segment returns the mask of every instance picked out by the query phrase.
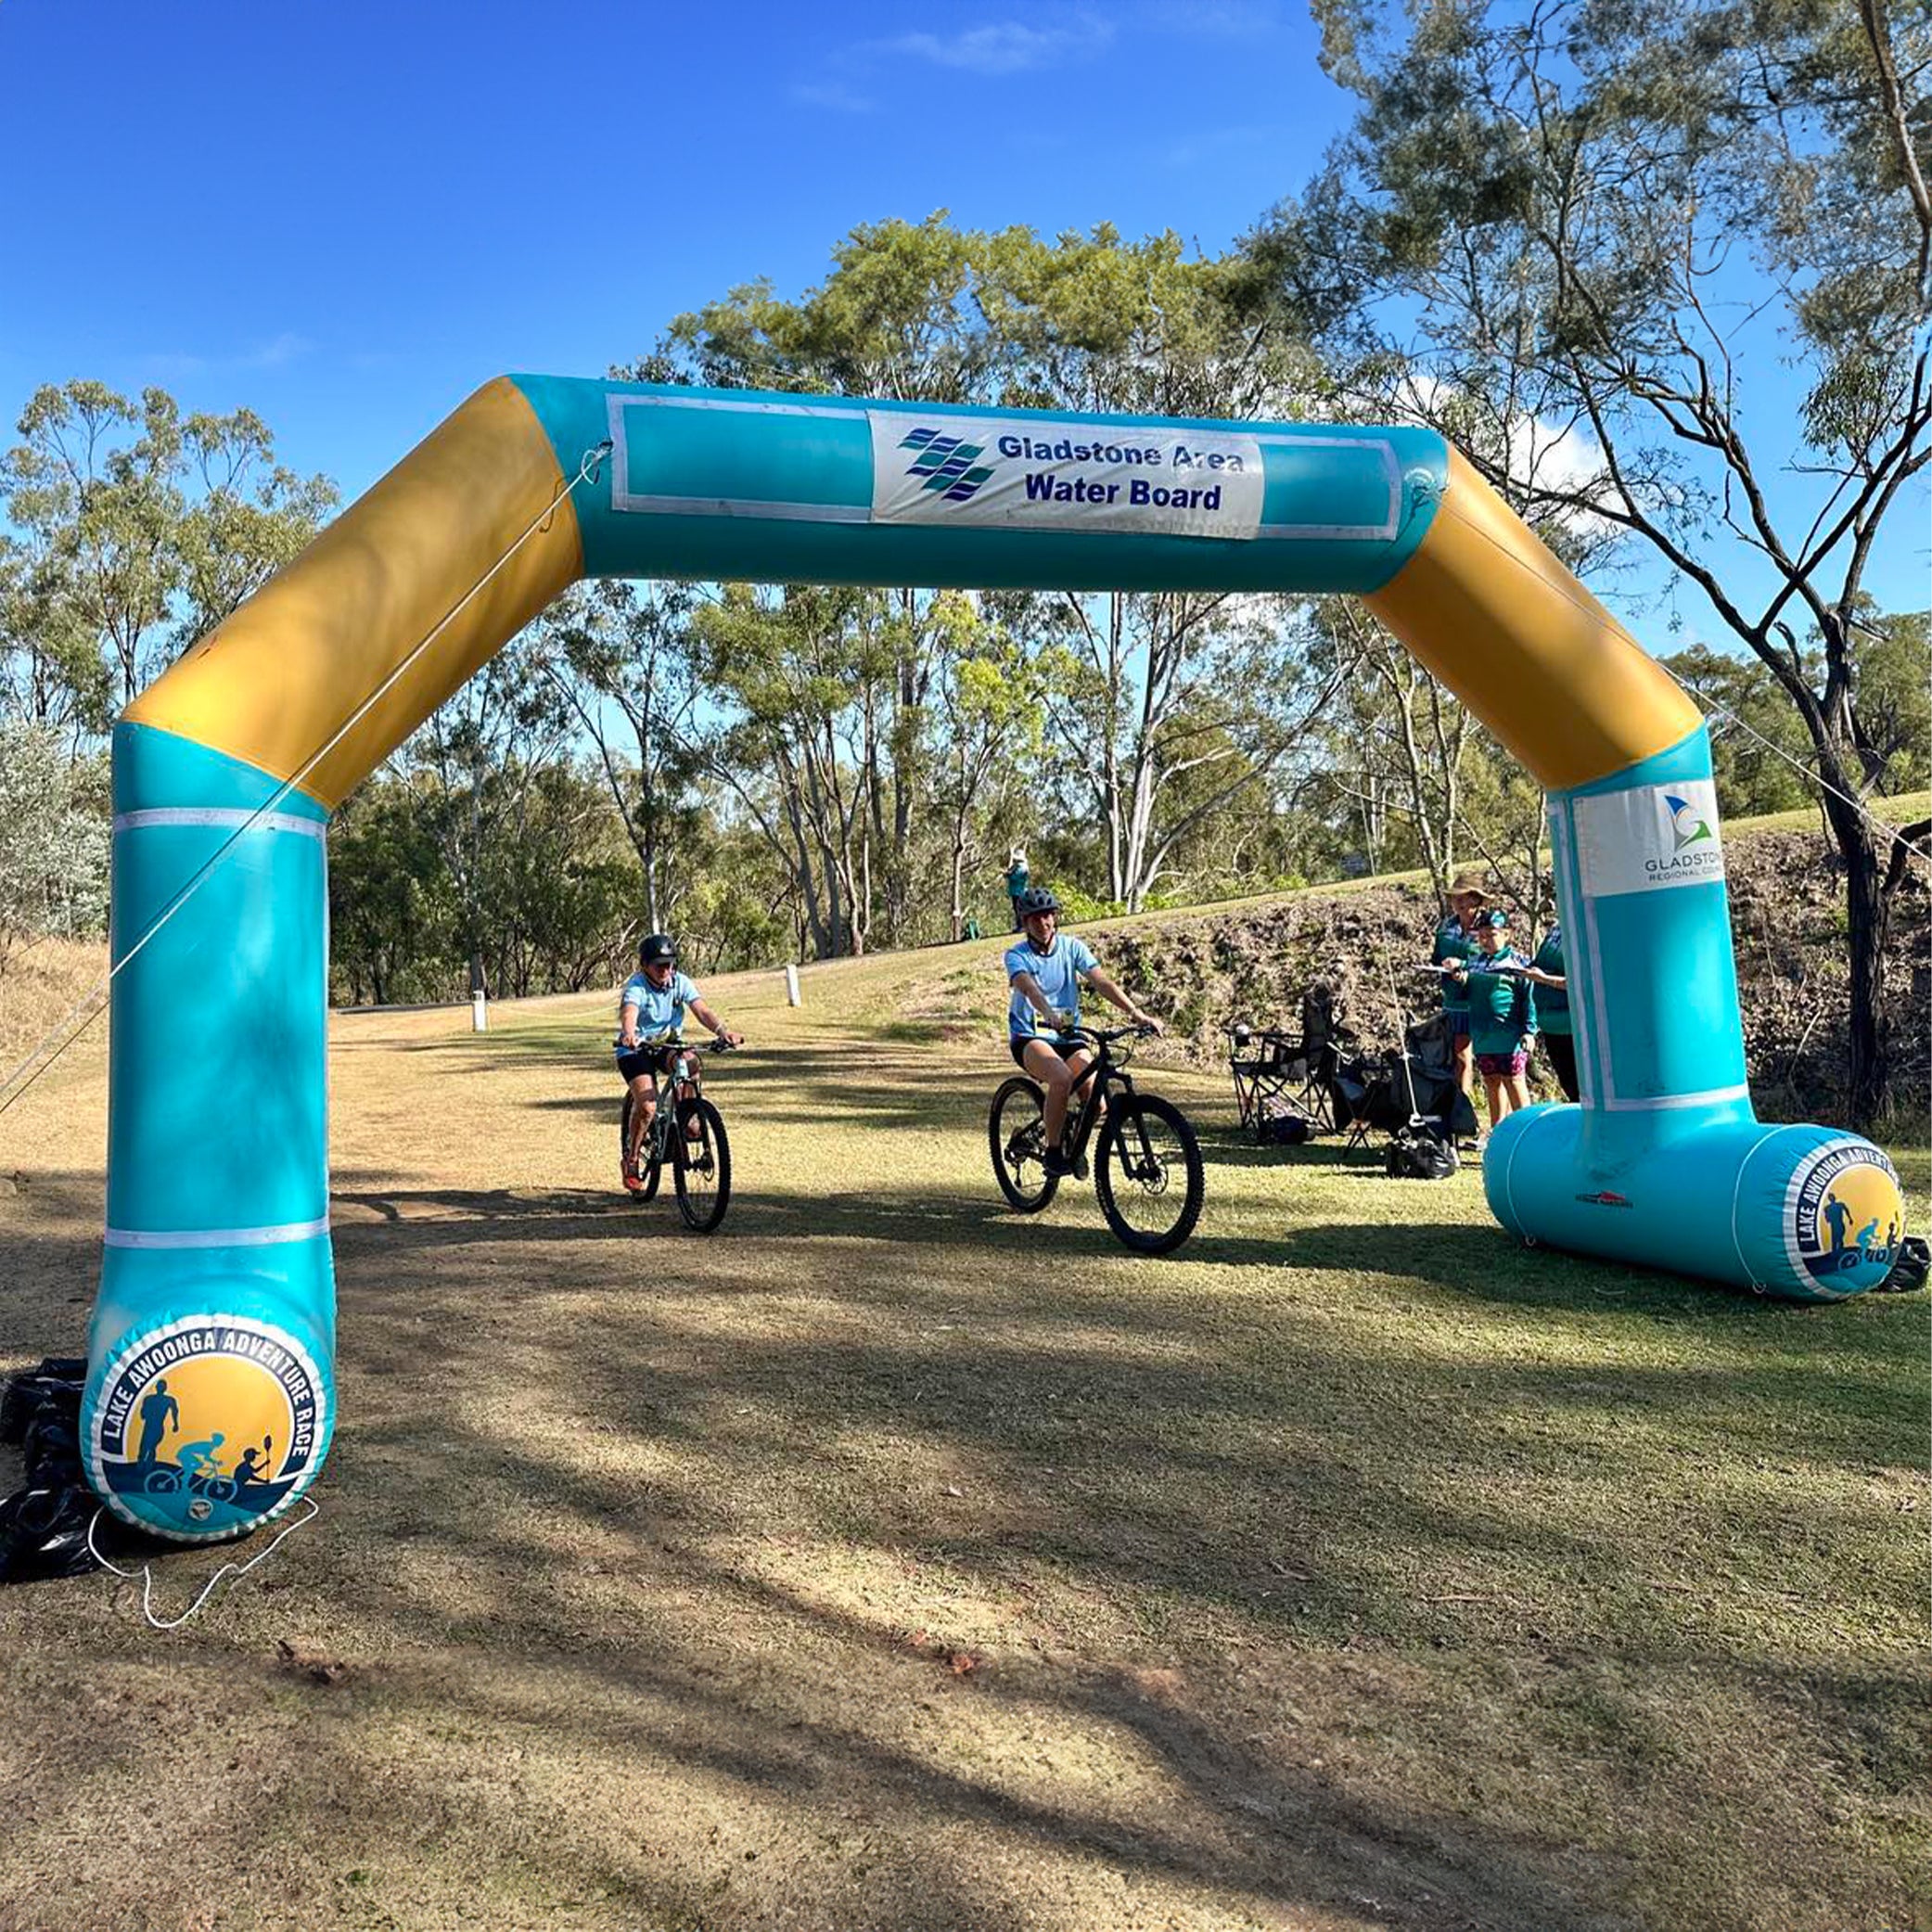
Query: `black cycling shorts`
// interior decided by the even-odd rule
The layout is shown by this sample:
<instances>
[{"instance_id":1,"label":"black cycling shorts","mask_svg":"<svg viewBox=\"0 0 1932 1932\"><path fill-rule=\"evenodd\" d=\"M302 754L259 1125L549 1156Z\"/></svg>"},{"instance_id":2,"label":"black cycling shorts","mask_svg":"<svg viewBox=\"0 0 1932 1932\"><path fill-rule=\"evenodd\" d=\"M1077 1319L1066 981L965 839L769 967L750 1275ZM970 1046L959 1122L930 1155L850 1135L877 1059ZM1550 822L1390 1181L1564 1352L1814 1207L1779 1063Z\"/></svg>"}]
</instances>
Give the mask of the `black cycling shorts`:
<instances>
[{"instance_id":1,"label":"black cycling shorts","mask_svg":"<svg viewBox=\"0 0 1932 1932\"><path fill-rule=\"evenodd\" d=\"M671 1054L678 1050L679 1043L647 1044L627 1053L620 1051L616 1063L621 1079L627 1084L640 1075L669 1073Z\"/></svg>"},{"instance_id":2,"label":"black cycling shorts","mask_svg":"<svg viewBox=\"0 0 1932 1932\"><path fill-rule=\"evenodd\" d=\"M1085 1050L1085 1043L1061 1043L1042 1038L1038 1042L1048 1046L1058 1055L1063 1061L1068 1059L1076 1052ZM1031 1039L1009 1035L1009 1049L1016 1064L1025 1070L1024 1048Z\"/></svg>"}]
</instances>

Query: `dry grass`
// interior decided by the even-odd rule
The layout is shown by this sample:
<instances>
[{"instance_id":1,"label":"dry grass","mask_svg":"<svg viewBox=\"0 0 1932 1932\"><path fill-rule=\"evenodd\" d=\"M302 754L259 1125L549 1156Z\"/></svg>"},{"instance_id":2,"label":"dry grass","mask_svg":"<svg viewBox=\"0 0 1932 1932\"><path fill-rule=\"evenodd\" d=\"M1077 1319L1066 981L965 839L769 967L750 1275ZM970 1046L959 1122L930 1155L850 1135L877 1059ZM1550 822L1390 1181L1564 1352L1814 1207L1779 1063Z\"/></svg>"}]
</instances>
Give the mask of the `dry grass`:
<instances>
[{"instance_id":1,"label":"dry grass","mask_svg":"<svg viewBox=\"0 0 1932 1932\"><path fill-rule=\"evenodd\" d=\"M1149 1070L1208 1129L1209 1208L1180 1257L1136 1262L1112 1246L1083 1187L1034 1223L999 1212L984 1154L984 1101L1005 1068L992 943L810 968L796 1014L774 974L706 989L757 1048L713 1072L737 1155L739 1197L710 1241L615 1196L606 1002L501 1005L482 1038L455 1012L337 1017L331 1062L342 1420L314 1524L173 1637L147 1631L133 1587L103 1578L0 1594L0 1927L456 1926L967 1928L1221 1927L1867 1932L1932 1924L1926 1774L1926 1297L1799 1311L1510 1246L1490 1222L1473 1175L1426 1191L1351 1170L1328 1150L1268 1155L1235 1143L1220 1077L1174 1066ZM0 1119L0 1170L27 1183L0 1205L0 1368L79 1344L93 1290L104 1105L97 1059ZM219 1559L188 1552L161 1565L160 1593L177 1606ZM1928 1161L1900 1153L1921 1200Z\"/></svg>"}]
</instances>

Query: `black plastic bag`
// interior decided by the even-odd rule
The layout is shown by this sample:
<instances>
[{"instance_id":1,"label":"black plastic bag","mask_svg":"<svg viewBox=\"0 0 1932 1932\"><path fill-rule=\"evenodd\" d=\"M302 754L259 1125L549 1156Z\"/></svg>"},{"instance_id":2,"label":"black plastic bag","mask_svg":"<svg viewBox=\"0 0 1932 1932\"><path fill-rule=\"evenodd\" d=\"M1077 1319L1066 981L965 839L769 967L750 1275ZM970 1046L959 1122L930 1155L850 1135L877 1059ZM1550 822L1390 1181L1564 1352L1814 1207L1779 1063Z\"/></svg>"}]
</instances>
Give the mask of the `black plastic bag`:
<instances>
[{"instance_id":1,"label":"black plastic bag","mask_svg":"<svg viewBox=\"0 0 1932 1932\"><path fill-rule=\"evenodd\" d=\"M1910 1293L1925 1287L1932 1269L1932 1246L1925 1237L1908 1236L1900 1243L1900 1249L1891 1268L1877 1288L1879 1293Z\"/></svg>"},{"instance_id":2,"label":"black plastic bag","mask_svg":"<svg viewBox=\"0 0 1932 1932\"><path fill-rule=\"evenodd\" d=\"M1397 1130L1385 1152L1385 1171L1390 1178L1430 1180L1448 1179L1457 1171L1459 1163L1453 1145L1441 1135L1435 1122L1416 1120Z\"/></svg>"}]
</instances>

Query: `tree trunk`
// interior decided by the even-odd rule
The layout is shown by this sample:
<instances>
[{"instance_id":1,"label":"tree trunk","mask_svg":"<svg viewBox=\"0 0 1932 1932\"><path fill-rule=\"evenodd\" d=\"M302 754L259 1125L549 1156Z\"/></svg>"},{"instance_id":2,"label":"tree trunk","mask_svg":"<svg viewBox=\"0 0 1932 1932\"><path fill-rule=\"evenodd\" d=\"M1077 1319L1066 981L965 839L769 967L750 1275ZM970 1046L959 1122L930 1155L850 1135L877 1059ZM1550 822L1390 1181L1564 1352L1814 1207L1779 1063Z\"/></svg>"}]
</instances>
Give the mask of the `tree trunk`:
<instances>
[{"instance_id":1,"label":"tree trunk","mask_svg":"<svg viewBox=\"0 0 1932 1932\"><path fill-rule=\"evenodd\" d=\"M1824 809L1845 868L1849 955L1849 1015L1845 1045L1848 1061L1848 1123L1858 1132L1871 1132L1887 1110L1889 1100L1889 1072L1882 1003L1885 976L1884 950L1889 924L1890 903L1885 889L1886 870L1869 823L1853 804L1831 792L1824 793Z\"/></svg>"}]
</instances>

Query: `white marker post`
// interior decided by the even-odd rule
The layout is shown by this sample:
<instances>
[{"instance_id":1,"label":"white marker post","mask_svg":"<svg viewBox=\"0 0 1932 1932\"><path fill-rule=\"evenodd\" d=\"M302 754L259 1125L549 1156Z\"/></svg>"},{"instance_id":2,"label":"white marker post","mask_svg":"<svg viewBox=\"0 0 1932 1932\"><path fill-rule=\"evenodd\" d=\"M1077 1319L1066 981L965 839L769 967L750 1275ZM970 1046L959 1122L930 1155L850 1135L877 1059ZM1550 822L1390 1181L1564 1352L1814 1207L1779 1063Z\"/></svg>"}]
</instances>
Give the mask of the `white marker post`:
<instances>
[{"instance_id":1,"label":"white marker post","mask_svg":"<svg viewBox=\"0 0 1932 1932\"><path fill-rule=\"evenodd\" d=\"M480 989L473 992L471 1000L473 1032L482 1033L487 1030L486 994Z\"/></svg>"},{"instance_id":2,"label":"white marker post","mask_svg":"<svg viewBox=\"0 0 1932 1932\"><path fill-rule=\"evenodd\" d=\"M787 963L785 969L787 1003L792 1008L802 1005L797 965Z\"/></svg>"}]
</instances>

